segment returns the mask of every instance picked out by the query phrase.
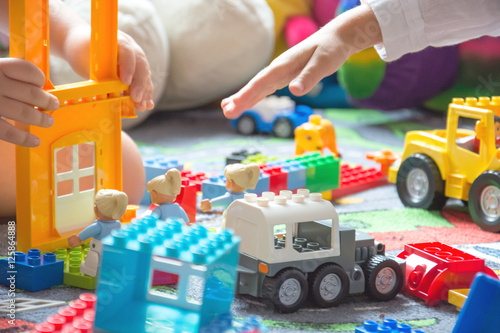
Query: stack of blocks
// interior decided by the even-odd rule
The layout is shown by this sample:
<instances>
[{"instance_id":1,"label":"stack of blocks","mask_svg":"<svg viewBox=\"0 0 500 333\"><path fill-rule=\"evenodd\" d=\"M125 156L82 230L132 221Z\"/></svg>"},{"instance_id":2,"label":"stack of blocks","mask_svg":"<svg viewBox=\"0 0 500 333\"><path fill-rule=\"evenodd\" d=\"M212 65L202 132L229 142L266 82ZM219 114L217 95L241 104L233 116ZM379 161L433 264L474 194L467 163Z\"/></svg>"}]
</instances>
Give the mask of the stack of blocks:
<instances>
[{"instance_id":1,"label":"stack of blocks","mask_svg":"<svg viewBox=\"0 0 500 333\"><path fill-rule=\"evenodd\" d=\"M69 302L68 306L58 310L58 314L48 317L44 323L36 324L34 333L68 333L72 332L85 333L92 333L95 313L94 307L97 299L95 295L87 293L80 295L79 299Z\"/></svg>"},{"instance_id":2,"label":"stack of blocks","mask_svg":"<svg viewBox=\"0 0 500 333\"><path fill-rule=\"evenodd\" d=\"M39 249L30 249L27 254L22 252L15 252L11 258L5 258L0 260L0 283L17 288L33 292L49 288L55 286L63 284L63 278L64 262L58 259L54 253L45 253L42 257Z\"/></svg>"},{"instance_id":3,"label":"stack of blocks","mask_svg":"<svg viewBox=\"0 0 500 333\"><path fill-rule=\"evenodd\" d=\"M313 192L323 192L329 190L338 189L340 182L340 159L332 155L326 155L324 156L319 153L312 153L296 157L294 160L299 162L302 165L306 167L306 188Z\"/></svg>"},{"instance_id":4,"label":"stack of blocks","mask_svg":"<svg viewBox=\"0 0 500 333\"><path fill-rule=\"evenodd\" d=\"M151 180L158 176L163 175L170 169L175 168L182 172L183 165L178 162L178 160L170 160L162 156L156 156L152 157L144 157L143 161L146 177L146 182ZM145 192L141 202L142 205L149 205L151 202L151 198L149 192L145 188Z\"/></svg>"},{"instance_id":5,"label":"stack of blocks","mask_svg":"<svg viewBox=\"0 0 500 333\"><path fill-rule=\"evenodd\" d=\"M182 170L181 173L181 177L189 179L189 183L195 185L196 187L196 192L201 191L202 182L206 179L208 178L205 173L199 172L194 173L188 170Z\"/></svg>"},{"instance_id":6,"label":"stack of blocks","mask_svg":"<svg viewBox=\"0 0 500 333\"><path fill-rule=\"evenodd\" d=\"M332 199L334 199L363 191L379 186L387 184L387 177L382 174L381 170L374 167L367 168L360 165L352 166L348 164L341 164L341 177L340 175L341 182L340 187L332 192Z\"/></svg>"},{"instance_id":7,"label":"stack of blocks","mask_svg":"<svg viewBox=\"0 0 500 333\"><path fill-rule=\"evenodd\" d=\"M229 311L235 289L239 239L227 230L218 233L212 232L199 225L187 226L177 220L157 221L153 218L134 221L120 230L113 230L112 234L103 240L103 254L98 287L98 298L95 324L96 328L112 331L140 333L158 327L177 332L197 332L221 314ZM153 276L159 272L171 274L178 277L177 288L173 294L161 293L152 288Z\"/></svg>"},{"instance_id":8,"label":"stack of blocks","mask_svg":"<svg viewBox=\"0 0 500 333\"><path fill-rule=\"evenodd\" d=\"M247 159L248 156L253 155L257 155L261 153L258 151L251 151L251 152L245 149L242 149L242 150L231 153L231 155L227 157L226 158L226 165L240 163Z\"/></svg>"},{"instance_id":9,"label":"stack of blocks","mask_svg":"<svg viewBox=\"0 0 500 333\"><path fill-rule=\"evenodd\" d=\"M87 242L83 246L79 246L68 250L66 249L57 249L55 251L57 259L64 261L64 284L90 290L95 289L96 283L96 277L85 275L80 272L80 265L85 259L89 249Z\"/></svg>"},{"instance_id":10,"label":"stack of blocks","mask_svg":"<svg viewBox=\"0 0 500 333\"><path fill-rule=\"evenodd\" d=\"M380 333L384 332L389 333L425 333L421 330L417 330L411 331L411 325L402 323L403 324L398 324L397 320L391 319L385 319L381 325L374 321L365 321L362 326L356 327L355 333Z\"/></svg>"}]
</instances>

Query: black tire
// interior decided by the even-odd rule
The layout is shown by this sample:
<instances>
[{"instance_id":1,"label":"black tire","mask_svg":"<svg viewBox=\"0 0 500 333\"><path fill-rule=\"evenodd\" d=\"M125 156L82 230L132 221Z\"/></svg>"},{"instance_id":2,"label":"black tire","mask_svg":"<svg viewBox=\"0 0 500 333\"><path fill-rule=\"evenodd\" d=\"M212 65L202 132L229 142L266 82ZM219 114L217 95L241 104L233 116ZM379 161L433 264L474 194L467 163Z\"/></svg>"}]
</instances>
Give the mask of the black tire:
<instances>
[{"instance_id":1,"label":"black tire","mask_svg":"<svg viewBox=\"0 0 500 333\"><path fill-rule=\"evenodd\" d=\"M270 299L280 313L291 313L296 311L302 307L307 297L308 291L308 286L305 274L296 269L286 269L274 277L266 277L263 282L262 289L262 296L266 298Z\"/></svg>"},{"instance_id":2,"label":"black tire","mask_svg":"<svg viewBox=\"0 0 500 333\"><path fill-rule=\"evenodd\" d=\"M404 277L400 266L397 262L382 255L374 255L368 259L368 261L363 265L363 269L365 276L365 293L370 297L376 300L385 301L393 299L400 291L403 285Z\"/></svg>"},{"instance_id":3,"label":"black tire","mask_svg":"<svg viewBox=\"0 0 500 333\"><path fill-rule=\"evenodd\" d=\"M276 137L283 138L292 138L294 135L294 128L292 122L288 119L284 117L280 117L274 122L273 127L273 133Z\"/></svg>"},{"instance_id":4,"label":"black tire","mask_svg":"<svg viewBox=\"0 0 500 333\"><path fill-rule=\"evenodd\" d=\"M500 173L496 171L487 171L477 177L470 188L468 205L470 214L475 223L483 230L491 232L500 232Z\"/></svg>"},{"instance_id":5,"label":"black tire","mask_svg":"<svg viewBox=\"0 0 500 333\"><path fill-rule=\"evenodd\" d=\"M311 275L309 280L310 284L310 296L313 302L319 307L323 307L323 308L336 306L342 302L349 292L349 280L347 274L340 266L334 265L326 265L319 268Z\"/></svg>"},{"instance_id":6,"label":"black tire","mask_svg":"<svg viewBox=\"0 0 500 333\"><path fill-rule=\"evenodd\" d=\"M252 116L248 115L243 115L238 119L236 127L238 132L239 133L243 135L249 135L256 134L257 132L257 128L255 119Z\"/></svg>"},{"instance_id":7,"label":"black tire","mask_svg":"<svg viewBox=\"0 0 500 333\"><path fill-rule=\"evenodd\" d=\"M421 154L414 154L403 161L398 171L396 185L398 194L403 204L408 207L419 208L433 210L441 210L446 203L447 199L444 194L444 183L439 170L435 162L428 156Z\"/></svg>"}]
</instances>

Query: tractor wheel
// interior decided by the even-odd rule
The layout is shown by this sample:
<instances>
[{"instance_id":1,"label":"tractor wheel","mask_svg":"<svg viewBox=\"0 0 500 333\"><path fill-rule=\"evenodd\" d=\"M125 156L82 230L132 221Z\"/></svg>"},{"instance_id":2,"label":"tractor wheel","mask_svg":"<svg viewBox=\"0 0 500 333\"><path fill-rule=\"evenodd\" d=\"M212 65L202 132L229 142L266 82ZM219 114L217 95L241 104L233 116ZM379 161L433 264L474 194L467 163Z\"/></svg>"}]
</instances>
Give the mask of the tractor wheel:
<instances>
[{"instance_id":1,"label":"tractor wheel","mask_svg":"<svg viewBox=\"0 0 500 333\"><path fill-rule=\"evenodd\" d=\"M403 204L409 207L433 210L441 210L445 204L447 199L444 194L444 182L437 166L431 158L422 154L414 154L402 162L397 175L396 185L398 194Z\"/></svg>"},{"instance_id":2,"label":"tractor wheel","mask_svg":"<svg viewBox=\"0 0 500 333\"><path fill-rule=\"evenodd\" d=\"M394 298L400 291L402 287L404 277L401 268L397 262L382 255L375 255L370 257L363 268L365 275L365 281L366 285L365 289L365 293L375 300L386 301Z\"/></svg>"},{"instance_id":3,"label":"tractor wheel","mask_svg":"<svg viewBox=\"0 0 500 333\"><path fill-rule=\"evenodd\" d=\"M327 265L318 269L310 278L310 289L311 291L310 296L315 304L320 307L332 307L341 303L344 298L349 294L349 280L347 274L340 266L334 265Z\"/></svg>"},{"instance_id":4,"label":"tractor wheel","mask_svg":"<svg viewBox=\"0 0 500 333\"><path fill-rule=\"evenodd\" d=\"M487 171L477 177L470 188L468 205L471 216L477 225L481 227L481 229L492 232L500 232L500 173L496 171Z\"/></svg>"}]
</instances>

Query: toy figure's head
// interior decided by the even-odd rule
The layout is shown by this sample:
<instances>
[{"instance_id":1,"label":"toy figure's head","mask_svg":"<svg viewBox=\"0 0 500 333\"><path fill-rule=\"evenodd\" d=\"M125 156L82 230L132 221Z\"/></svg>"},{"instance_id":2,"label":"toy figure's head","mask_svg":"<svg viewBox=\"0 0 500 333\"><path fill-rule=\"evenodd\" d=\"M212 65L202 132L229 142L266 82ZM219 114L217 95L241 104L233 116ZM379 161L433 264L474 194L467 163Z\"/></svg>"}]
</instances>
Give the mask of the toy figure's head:
<instances>
[{"instance_id":1,"label":"toy figure's head","mask_svg":"<svg viewBox=\"0 0 500 333\"><path fill-rule=\"evenodd\" d=\"M98 191L95 197L94 204L94 210L96 217L102 220L110 221L114 220L118 220L125 214L127 207L128 203L128 199L127 195L123 192L115 190L103 189Z\"/></svg>"},{"instance_id":2,"label":"toy figure's head","mask_svg":"<svg viewBox=\"0 0 500 333\"><path fill-rule=\"evenodd\" d=\"M154 204L162 204L171 202L175 201L176 197L180 194L181 188L181 175L178 169L170 169L163 175L156 177L147 183L147 189L151 195L151 199Z\"/></svg>"},{"instance_id":3,"label":"toy figure's head","mask_svg":"<svg viewBox=\"0 0 500 333\"><path fill-rule=\"evenodd\" d=\"M259 179L260 175L260 170L259 166L255 163L251 163L246 165L242 164L231 164L226 166L225 169L224 174L226 178L226 189L232 192L242 192L248 189L254 189Z\"/></svg>"}]
</instances>

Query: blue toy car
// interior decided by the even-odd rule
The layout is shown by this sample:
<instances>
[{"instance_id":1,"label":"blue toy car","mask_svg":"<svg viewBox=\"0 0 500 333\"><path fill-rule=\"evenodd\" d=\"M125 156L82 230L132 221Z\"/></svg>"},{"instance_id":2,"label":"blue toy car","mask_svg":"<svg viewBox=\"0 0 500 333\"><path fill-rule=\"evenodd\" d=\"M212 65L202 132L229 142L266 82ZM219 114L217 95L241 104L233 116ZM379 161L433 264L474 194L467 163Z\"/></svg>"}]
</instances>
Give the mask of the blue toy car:
<instances>
[{"instance_id":1,"label":"blue toy car","mask_svg":"<svg viewBox=\"0 0 500 333\"><path fill-rule=\"evenodd\" d=\"M295 105L295 102L288 97L284 96L280 97L272 95L266 98L257 104L251 109L247 110L238 118L231 121L231 126L237 129L240 134L246 135L250 135L258 133L273 133L276 137L283 138L292 138L296 127L308 121L309 116L313 114L312 108L304 105Z\"/></svg>"}]
</instances>

